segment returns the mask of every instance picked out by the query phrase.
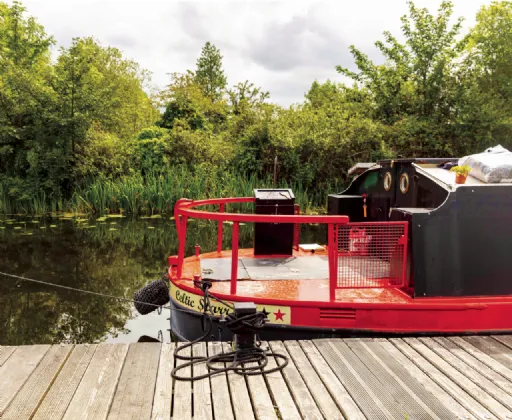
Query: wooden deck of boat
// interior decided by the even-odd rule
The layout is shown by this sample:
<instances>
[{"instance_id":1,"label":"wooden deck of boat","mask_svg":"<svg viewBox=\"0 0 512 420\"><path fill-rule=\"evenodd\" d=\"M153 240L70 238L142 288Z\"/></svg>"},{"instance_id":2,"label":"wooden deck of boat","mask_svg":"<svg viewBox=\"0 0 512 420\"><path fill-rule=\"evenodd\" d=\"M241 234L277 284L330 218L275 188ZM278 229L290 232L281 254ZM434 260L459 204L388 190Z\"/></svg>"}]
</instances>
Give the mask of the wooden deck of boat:
<instances>
[{"instance_id":1,"label":"wooden deck of boat","mask_svg":"<svg viewBox=\"0 0 512 420\"><path fill-rule=\"evenodd\" d=\"M144 343L131 344L47 345L0 347L0 418L6 419L192 419L442 419L468 418L489 419L512 419L512 335L375 339L365 338L329 339L305 341L269 342L273 351L286 354L291 361L283 372L245 378L233 373L223 374L195 382L172 381L170 373L176 362L173 357L174 344ZM194 355L213 355L229 348L227 343L200 343L192 349ZM205 366L195 369L194 374L205 373Z\"/></svg>"}]
</instances>

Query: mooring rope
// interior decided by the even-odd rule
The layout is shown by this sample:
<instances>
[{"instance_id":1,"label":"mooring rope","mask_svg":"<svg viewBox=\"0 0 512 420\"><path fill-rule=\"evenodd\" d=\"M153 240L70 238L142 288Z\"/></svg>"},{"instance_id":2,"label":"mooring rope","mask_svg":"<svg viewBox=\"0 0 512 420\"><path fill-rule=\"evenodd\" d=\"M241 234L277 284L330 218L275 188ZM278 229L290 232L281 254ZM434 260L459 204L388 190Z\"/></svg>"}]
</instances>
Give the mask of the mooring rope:
<instances>
[{"instance_id":1,"label":"mooring rope","mask_svg":"<svg viewBox=\"0 0 512 420\"><path fill-rule=\"evenodd\" d=\"M172 370L171 375L175 380L192 381L205 379L221 373L231 371L244 376L250 376L273 373L282 370L287 366L289 361L287 356L279 353L275 353L267 349L262 349L259 339L256 347L237 349L230 352L217 354L212 356L183 356L178 353L206 339L210 336L213 324L212 317L207 311L211 310L209 297L215 297L208 292L212 284L208 281L198 282L204 294L205 302L203 316L209 323L204 334L196 339L176 347L174 354L175 359L186 361ZM226 316L226 327L235 334L245 331L250 331L255 333L264 326L266 319L266 314L260 311L254 313L238 317L234 311ZM192 376L179 376L178 372L184 368L196 366L202 363L206 364L208 372L204 374ZM269 357L275 357L277 366L265 369L269 361ZM284 363L279 363L277 359L281 359ZM225 304L222 300L216 299ZM249 363L253 365L247 367ZM222 363L222 367L217 366Z\"/></svg>"},{"instance_id":2,"label":"mooring rope","mask_svg":"<svg viewBox=\"0 0 512 420\"><path fill-rule=\"evenodd\" d=\"M206 286L202 288L205 301L205 310L203 315L208 322L208 328L203 336L179 346L174 351L174 357L187 362L174 368L171 375L175 379L179 380L192 381L207 378L223 372L232 371L243 376L266 374L279 371L285 368L289 361L287 356L263 349L259 346L247 349L241 349L208 357L190 356L182 356L177 353L199 342L209 338L213 326L212 315L206 312L211 309L210 297L234 310L233 305L220 299L209 293L210 282L205 282ZM188 310L153 304L128 298L66 286L4 272L0 272L2 276L77 292L134 303L139 303L178 312L183 312L196 315L198 313ZM255 331L263 327L266 316L262 311L240 317L234 312L227 315L226 326L234 333L241 331L242 329ZM180 369L205 362L209 373L197 376L183 377L176 374ZM264 369L268 364L268 357L274 357L278 366L268 369ZM228 366L218 368L215 364L224 364L229 362ZM285 361L281 365L277 359ZM252 362L253 366L243 365Z\"/></svg>"},{"instance_id":3,"label":"mooring rope","mask_svg":"<svg viewBox=\"0 0 512 420\"><path fill-rule=\"evenodd\" d=\"M3 272L0 272L0 275L17 279L27 281L44 285L63 289L97 296L115 299L132 303L138 303L159 308L167 309L173 311L189 313L193 314L197 314L197 313L186 309L174 308L170 306L163 306L136 300L124 297L117 296L109 294L91 291L68 286L61 285L49 282L34 279Z\"/></svg>"}]
</instances>

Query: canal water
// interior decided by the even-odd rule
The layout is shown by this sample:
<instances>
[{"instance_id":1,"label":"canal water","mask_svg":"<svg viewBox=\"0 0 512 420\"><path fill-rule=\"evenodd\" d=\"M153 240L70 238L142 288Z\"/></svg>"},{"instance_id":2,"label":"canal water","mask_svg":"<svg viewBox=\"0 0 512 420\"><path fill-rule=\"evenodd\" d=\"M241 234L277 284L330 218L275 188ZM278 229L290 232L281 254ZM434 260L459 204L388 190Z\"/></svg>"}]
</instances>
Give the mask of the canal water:
<instances>
[{"instance_id":1,"label":"canal water","mask_svg":"<svg viewBox=\"0 0 512 420\"><path fill-rule=\"evenodd\" d=\"M174 221L168 217L153 216L134 219L117 216L100 218L67 214L53 217L29 217L14 215L0 215L0 271L50 283L131 299L136 291L149 282L162 276L166 269L167 256L177 254L177 237ZM137 313L132 303L110 298L82 293L6 277L0 274L0 345L24 345L29 344L119 342L130 343L151 340L170 341L168 309L142 316ZM216 244L216 225L211 222L189 220L187 239L187 255L192 255L196 244L200 244L202 252L214 251ZM325 242L325 230L317 226L302 226L302 243ZM240 226L240 247L251 247L253 226L249 224ZM231 231L229 224L224 224L224 249L230 249Z\"/></svg>"}]
</instances>

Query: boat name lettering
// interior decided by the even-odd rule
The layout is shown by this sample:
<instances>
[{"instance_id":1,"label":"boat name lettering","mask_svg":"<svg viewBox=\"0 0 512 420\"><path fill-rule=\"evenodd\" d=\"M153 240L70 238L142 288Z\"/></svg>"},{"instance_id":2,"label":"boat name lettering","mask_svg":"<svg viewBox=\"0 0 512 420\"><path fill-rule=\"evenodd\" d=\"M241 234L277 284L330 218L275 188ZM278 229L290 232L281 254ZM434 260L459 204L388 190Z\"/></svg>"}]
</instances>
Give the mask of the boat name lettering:
<instances>
[{"instance_id":1,"label":"boat name lettering","mask_svg":"<svg viewBox=\"0 0 512 420\"><path fill-rule=\"evenodd\" d=\"M193 300L194 299L191 299L190 295L185 292L181 292L180 290L176 290L176 300L181 303L189 307L194 308L195 308L195 304Z\"/></svg>"},{"instance_id":2,"label":"boat name lettering","mask_svg":"<svg viewBox=\"0 0 512 420\"><path fill-rule=\"evenodd\" d=\"M214 304L210 303L211 311L216 315L226 315L230 312L230 308L225 306L226 305ZM204 298L200 298L198 310L199 309L201 312L204 308Z\"/></svg>"}]
</instances>

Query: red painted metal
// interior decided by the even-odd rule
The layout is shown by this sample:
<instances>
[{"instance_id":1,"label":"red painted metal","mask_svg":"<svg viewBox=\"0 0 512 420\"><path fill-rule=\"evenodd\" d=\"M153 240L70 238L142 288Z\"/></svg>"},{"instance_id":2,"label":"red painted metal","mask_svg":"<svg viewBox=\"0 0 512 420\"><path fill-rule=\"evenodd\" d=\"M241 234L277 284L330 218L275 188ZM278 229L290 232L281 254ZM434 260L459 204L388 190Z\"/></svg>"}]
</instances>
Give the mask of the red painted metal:
<instances>
[{"instance_id":1,"label":"red painted metal","mask_svg":"<svg viewBox=\"0 0 512 420\"><path fill-rule=\"evenodd\" d=\"M328 232L328 253L329 275L329 291L330 289L329 297L330 301L335 301L335 294L337 278L336 275L337 272L334 267L334 262L337 257L336 251L335 228L336 224L328 224L327 228Z\"/></svg>"},{"instance_id":2,"label":"red painted metal","mask_svg":"<svg viewBox=\"0 0 512 420\"><path fill-rule=\"evenodd\" d=\"M186 233L187 223L188 217L218 221L217 253L222 253L222 247L223 232L222 223L225 221L233 221L233 251L238 250L238 238L239 222L293 223L297 226L303 223L327 223L346 224L350 219L346 216L333 215L321 216L315 216L295 214L293 215L263 215L249 214L229 213L225 212L225 205L229 203L248 203L255 202L255 198L251 197L242 197L238 198L210 199L193 201L188 199L179 199L174 210L176 224L178 232L179 245L178 254L178 266L177 273L180 278L183 274L183 263L185 255ZM234 270L235 265L237 269L238 261L233 252L232 260L232 289L236 291L236 282L233 277L237 275L238 269ZM195 208L208 205L219 205L219 212L214 212L199 210ZM298 248L299 237L297 235L296 239Z\"/></svg>"},{"instance_id":3,"label":"red painted metal","mask_svg":"<svg viewBox=\"0 0 512 420\"><path fill-rule=\"evenodd\" d=\"M241 294L220 293L215 286L221 286L223 282L216 282L211 292L221 299L232 302L250 301L260 305L274 305L290 307L292 323L285 328L323 328L331 332L347 330L365 332L394 333L464 333L473 332L483 333L512 331L512 296L437 298L414 298L395 288L379 289L359 289L357 295L348 301L341 299L334 301L316 301L297 298L293 299L266 298L258 297L245 293ZM171 281L175 287L201 296L201 292L194 288L190 280L178 280L175 276L171 276ZM254 288L261 288L261 282L255 282ZM302 284L307 285L312 280L303 280Z\"/></svg>"},{"instance_id":4,"label":"red painted metal","mask_svg":"<svg viewBox=\"0 0 512 420\"><path fill-rule=\"evenodd\" d=\"M338 230L336 234L337 254L332 263L338 263L336 288L371 288L394 287L402 288L406 286L405 270L406 264L407 232L407 222L365 222L363 223L350 223L336 227Z\"/></svg>"},{"instance_id":5,"label":"red painted metal","mask_svg":"<svg viewBox=\"0 0 512 420\"><path fill-rule=\"evenodd\" d=\"M188 216L181 216L177 219L175 219L177 224L178 230L179 245L178 248L178 267L177 269L178 277L181 277L182 273L184 257L185 257L186 235Z\"/></svg>"},{"instance_id":6,"label":"red painted metal","mask_svg":"<svg viewBox=\"0 0 512 420\"><path fill-rule=\"evenodd\" d=\"M348 216L332 215L270 215L231 213L226 212L222 213L199 210L195 210L197 207L209 205L216 205L232 203L248 203L256 201L251 197L243 197L239 198L217 199L198 200L196 201L187 200L177 204L175 208L175 213L184 216L201 219L205 219L219 221L233 221L249 223L253 222L274 223L333 223L344 224L349 222Z\"/></svg>"},{"instance_id":7,"label":"red painted metal","mask_svg":"<svg viewBox=\"0 0 512 420\"><path fill-rule=\"evenodd\" d=\"M219 254L222 250L223 238L223 222L219 220L218 224L218 228L217 247L217 251ZM225 209L225 205L226 204L222 203L219 206L219 213L224 213Z\"/></svg>"},{"instance_id":8,"label":"red painted metal","mask_svg":"<svg viewBox=\"0 0 512 420\"><path fill-rule=\"evenodd\" d=\"M195 253L196 257L199 257L200 255L201 249L200 245L195 245Z\"/></svg>"},{"instance_id":9,"label":"red painted metal","mask_svg":"<svg viewBox=\"0 0 512 420\"><path fill-rule=\"evenodd\" d=\"M237 291L238 269L238 258L239 236L239 223L234 221L232 232L232 263L231 272L230 289L230 293L235 296Z\"/></svg>"},{"instance_id":10,"label":"red painted metal","mask_svg":"<svg viewBox=\"0 0 512 420\"><path fill-rule=\"evenodd\" d=\"M298 251L299 250L300 236L300 223L295 223L294 226L294 232L293 245L294 249ZM296 215L300 215L300 205L295 203L294 208L294 214Z\"/></svg>"}]
</instances>

